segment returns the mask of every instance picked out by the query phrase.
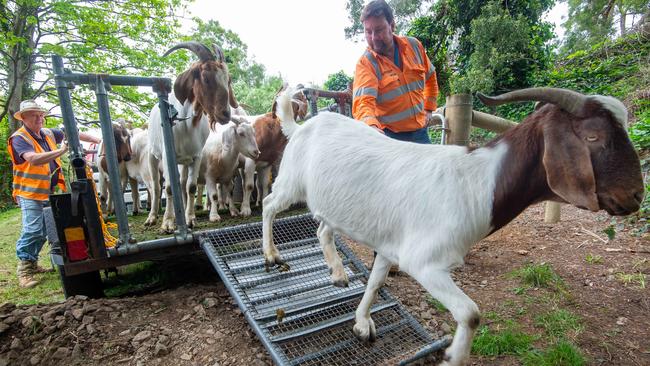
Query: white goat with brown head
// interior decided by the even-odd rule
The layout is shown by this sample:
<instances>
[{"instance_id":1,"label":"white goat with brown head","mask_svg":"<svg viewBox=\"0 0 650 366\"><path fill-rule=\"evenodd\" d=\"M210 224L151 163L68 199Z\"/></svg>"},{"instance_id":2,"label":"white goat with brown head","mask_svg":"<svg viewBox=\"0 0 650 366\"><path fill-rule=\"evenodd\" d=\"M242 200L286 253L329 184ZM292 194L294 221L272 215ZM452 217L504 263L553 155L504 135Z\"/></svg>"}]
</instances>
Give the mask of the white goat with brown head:
<instances>
[{"instance_id":1,"label":"white goat with brown head","mask_svg":"<svg viewBox=\"0 0 650 366\"><path fill-rule=\"evenodd\" d=\"M347 286L348 278L334 245L333 233L338 232L373 248L378 253L364 294L356 313L355 334L363 341L376 339L375 325L370 316L370 307L392 264L399 264L400 269L413 277L450 311L458 324L452 343L446 351L444 365L464 365L468 362L473 337L480 321L478 306L452 281L450 271L461 264L472 245L505 225L531 204L546 200L565 202L594 211L602 209L613 215L627 215L639 209L644 193L639 159L626 133L627 112L622 102L610 97L584 95L564 89L536 88L508 93L496 98L481 97L486 103L497 104L520 100L534 100L547 102L517 126L480 148L472 151L465 147L415 144L390 139L362 123L335 113L321 113L299 126L293 120L290 95L280 96L278 103L278 114L289 139L272 192L263 202L263 248L267 266L284 262L273 242L272 225L275 214L297 202L306 202L314 217L321 221L318 233L326 261L332 270L333 284Z\"/></svg>"},{"instance_id":2,"label":"white goat with brown head","mask_svg":"<svg viewBox=\"0 0 650 366\"><path fill-rule=\"evenodd\" d=\"M201 59L177 77L174 84L174 93L169 96L169 101L178 112L179 121L172 126L177 163L188 168L188 180L180 182L185 206L185 220L190 228L196 224L194 204L188 204L188 197L195 197L201 154L211 128L216 124L227 124L230 120L230 106L237 109L238 105L231 87L231 81L222 51L215 46L215 53L202 44L195 42L185 42L176 45L166 52L165 55L182 48L187 49L195 53ZM159 162L162 161L167 203L161 229L166 232L172 232L175 227L172 193L165 152L159 106L155 105L151 112L149 122L149 140L151 149L150 162L150 171L154 181L150 186L154 187L152 202L152 209L145 224L152 225L156 223L160 202L161 193L157 182L159 178L158 171Z\"/></svg>"}]
</instances>

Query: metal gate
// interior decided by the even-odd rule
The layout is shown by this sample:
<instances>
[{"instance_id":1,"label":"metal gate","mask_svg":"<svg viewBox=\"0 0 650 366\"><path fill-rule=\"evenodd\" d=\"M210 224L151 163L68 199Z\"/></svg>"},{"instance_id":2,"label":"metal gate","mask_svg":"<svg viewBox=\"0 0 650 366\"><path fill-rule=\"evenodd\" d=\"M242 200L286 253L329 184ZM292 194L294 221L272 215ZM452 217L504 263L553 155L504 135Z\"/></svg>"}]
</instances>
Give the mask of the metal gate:
<instances>
[{"instance_id":1,"label":"metal gate","mask_svg":"<svg viewBox=\"0 0 650 366\"><path fill-rule=\"evenodd\" d=\"M316 232L318 223L308 214L274 221L274 240L283 257L292 266L288 272L278 268L266 270L262 250L262 222L199 233L200 243L248 321L277 364L284 365L349 365L406 364L448 345L448 339L436 340L382 287L371 310L377 331L377 341L368 344L358 341L352 331L355 310L361 299L369 274L364 265L338 236L335 241L349 278L349 288L340 288L332 285L328 268L324 260Z\"/></svg>"}]
</instances>

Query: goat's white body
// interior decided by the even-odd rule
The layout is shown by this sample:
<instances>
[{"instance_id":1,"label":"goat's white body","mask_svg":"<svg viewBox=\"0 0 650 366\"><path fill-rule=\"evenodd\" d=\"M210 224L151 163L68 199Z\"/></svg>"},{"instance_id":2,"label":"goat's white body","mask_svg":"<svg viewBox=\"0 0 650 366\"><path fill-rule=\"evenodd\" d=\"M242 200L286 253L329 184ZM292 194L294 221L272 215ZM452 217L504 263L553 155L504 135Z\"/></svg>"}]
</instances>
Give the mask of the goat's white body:
<instances>
[{"instance_id":1,"label":"goat's white body","mask_svg":"<svg viewBox=\"0 0 650 366\"><path fill-rule=\"evenodd\" d=\"M138 185L139 182L143 182L147 188L150 196L153 194L153 184L161 185L157 182L153 181L149 165L150 154L148 134L148 130L143 130L135 129L131 138L132 154L132 159L125 163L126 175L122 177L123 181L123 187L125 184L125 180L128 179L131 189L133 205L133 213L136 214L139 212L140 200Z\"/></svg>"},{"instance_id":2,"label":"goat's white body","mask_svg":"<svg viewBox=\"0 0 650 366\"><path fill-rule=\"evenodd\" d=\"M202 158L198 183L200 185L204 184L207 188L210 209L209 220L213 222L222 220L218 213L217 192L219 192L229 206L230 216L239 216L239 212L236 208L232 197L233 179L238 170L240 157L244 157L244 155L250 155L250 147L246 144L254 143L255 139L253 129L249 126L245 130L244 136L237 135L235 123L231 123L223 126L218 126L216 130L210 134L202 152Z\"/></svg>"},{"instance_id":3,"label":"goat's white body","mask_svg":"<svg viewBox=\"0 0 650 366\"><path fill-rule=\"evenodd\" d=\"M182 120L176 121L172 129L177 162L180 166L185 166L189 172L186 181L181 181L181 188L185 210L185 220L190 227L195 224L195 209L193 204L188 204L188 197L193 196L195 192L201 158L201 152L210 132L208 119L206 115L202 115L196 127L192 123L194 114L192 104L187 100L182 106L174 95L169 94L169 103L173 105L178 112L178 117ZM150 169L154 183L159 178L157 168L162 161L167 196L167 202L161 229L168 232L173 231L175 225L173 207L173 199L171 195L170 182L162 128L162 122L159 108L157 104L151 110L149 121L149 143L151 151L150 160ZM155 184L152 200L152 209L146 222L147 226L156 223L161 194L159 186Z\"/></svg>"},{"instance_id":4,"label":"goat's white body","mask_svg":"<svg viewBox=\"0 0 650 366\"><path fill-rule=\"evenodd\" d=\"M424 264L436 262L442 269L461 264L470 246L489 233L494 187L498 170L507 147L501 145L495 149L479 149L468 154L466 147L425 145L396 141L380 134L363 124L336 113L324 112L307 122L293 135L285 151L277 181L274 185L289 189L292 196L305 201L313 214L333 229L371 247L402 268L421 268Z\"/></svg>"},{"instance_id":5,"label":"goat's white body","mask_svg":"<svg viewBox=\"0 0 650 366\"><path fill-rule=\"evenodd\" d=\"M279 97L278 104L283 130L289 139L272 192L263 202L263 249L267 264L283 263L273 242L272 221L276 214L298 201L305 201L314 217L321 221L318 234L326 262L332 271L332 282L338 286L347 286L348 278L334 245L333 232L339 232L374 249L378 253L364 295L356 312L356 320L353 331L362 341L376 337L375 325L370 316L370 309L378 290L383 284L391 264L399 264L400 269L410 274L451 311L458 325L454 340L446 352L449 365L464 365L469 357L472 338L480 317L477 305L455 285L449 271L460 264L471 246L491 232L492 207L497 175L508 150L505 143L469 152L466 147L423 145L392 140L360 122L335 113L321 113L300 127L295 123Z\"/></svg>"}]
</instances>

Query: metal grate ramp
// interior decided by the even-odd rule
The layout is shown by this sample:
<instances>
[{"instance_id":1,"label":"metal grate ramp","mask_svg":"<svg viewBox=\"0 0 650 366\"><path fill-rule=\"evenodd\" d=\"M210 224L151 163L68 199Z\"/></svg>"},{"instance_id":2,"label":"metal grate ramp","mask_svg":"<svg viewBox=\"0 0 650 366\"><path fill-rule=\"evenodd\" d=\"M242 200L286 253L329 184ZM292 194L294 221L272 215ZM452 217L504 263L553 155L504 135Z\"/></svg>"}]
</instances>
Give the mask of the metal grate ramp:
<instances>
[{"instance_id":1,"label":"metal grate ramp","mask_svg":"<svg viewBox=\"0 0 650 366\"><path fill-rule=\"evenodd\" d=\"M262 251L262 222L248 224L200 233L200 243L248 321L277 364L284 365L352 365L405 364L447 346L447 339L435 340L385 289L381 289L372 308L372 315L377 331L377 340L369 345L357 340L352 331L355 310L361 299L369 273L363 264L337 236L336 245L349 277L349 288L334 287L316 235L318 223L308 214L277 220L274 224L274 240L283 258L290 266L290 270L282 272L278 267L266 271Z\"/></svg>"}]
</instances>

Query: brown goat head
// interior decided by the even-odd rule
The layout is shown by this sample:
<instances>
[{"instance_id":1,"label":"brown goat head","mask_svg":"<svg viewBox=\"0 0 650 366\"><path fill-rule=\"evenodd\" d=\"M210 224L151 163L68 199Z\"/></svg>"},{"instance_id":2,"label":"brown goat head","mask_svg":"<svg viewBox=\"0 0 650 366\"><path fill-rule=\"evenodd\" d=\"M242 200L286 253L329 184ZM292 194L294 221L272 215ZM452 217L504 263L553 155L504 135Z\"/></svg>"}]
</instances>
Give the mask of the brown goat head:
<instances>
[{"instance_id":1,"label":"brown goat head","mask_svg":"<svg viewBox=\"0 0 650 366\"><path fill-rule=\"evenodd\" d=\"M507 93L495 98L478 95L486 105L496 105L508 102L526 100L548 103L540 107L523 122L538 123L543 135L543 156L542 160L548 185L554 194L563 200L579 207L595 211L603 209L612 215L626 215L637 211L643 199L644 189L638 154L634 149L626 131L627 121L627 111L623 104L614 98L603 96L587 96L569 90L550 88L530 88Z\"/></svg>"},{"instance_id":2,"label":"brown goat head","mask_svg":"<svg viewBox=\"0 0 650 366\"><path fill-rule=\"evenodd\" d=\"M115 123L112 124L112 127L116 150L117 159L118 163L124 161L130 161L132 157L132 150L131 146L130 141L131 136L126 126L126 121L123 119L117 119ZM104 171L108 171L107 162L104 156L102 156L100 162L101 165ZM105 155L105 150L106 146L103 143L101 155Z\"/></svg>"},{"instance_id":3,"label":"brown goat head","mask_svg":"<svg viewBox=\"0 0 650 366\"><path fill-rule=\"evenodd\" d=\"M174 94L180 103L190 102L193 106L195 114L192 124L197 125L203 114L207 115L212 130L216 123L227 124L230 120L230 106L237 108L238 104L232 89L231 81L222 51L214 45L216 55L206 46L197 42L184 42L176 45L166 52L165 56L178 49L184 48L194 52L201 60L193 64L176 78L174 85Z\"/></svg>"}]
</instances>

